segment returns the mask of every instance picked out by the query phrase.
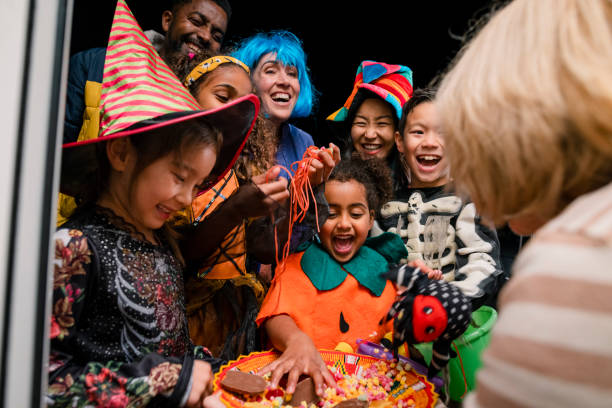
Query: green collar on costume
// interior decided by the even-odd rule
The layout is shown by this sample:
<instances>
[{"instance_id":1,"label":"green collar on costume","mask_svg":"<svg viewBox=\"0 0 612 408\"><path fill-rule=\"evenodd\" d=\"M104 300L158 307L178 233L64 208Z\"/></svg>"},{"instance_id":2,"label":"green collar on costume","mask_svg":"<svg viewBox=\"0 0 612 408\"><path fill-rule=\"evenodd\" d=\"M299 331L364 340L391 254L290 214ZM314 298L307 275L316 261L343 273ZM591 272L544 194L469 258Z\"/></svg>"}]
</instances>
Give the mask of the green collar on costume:
<instances>
[{"instance_id":1,"label":"green collar on costume","mask_svg":"<svg viewBox=\"0 0 612 408\"><path fill-rule=\"evenodd\" d=\"M342 266L318 243L312 243L305 251L301 261L301 267L312 283L318 290L327 291L338 287L346 278L348 272L362 285L370 290L373 295L380 296L385 288L386 282L384 275L388 270L388 262L397 263L403 258L407 258L407 251L401 238L395 234L386 232L378 236L368 238L354 257Z\"/></svg>"}]
</instances>

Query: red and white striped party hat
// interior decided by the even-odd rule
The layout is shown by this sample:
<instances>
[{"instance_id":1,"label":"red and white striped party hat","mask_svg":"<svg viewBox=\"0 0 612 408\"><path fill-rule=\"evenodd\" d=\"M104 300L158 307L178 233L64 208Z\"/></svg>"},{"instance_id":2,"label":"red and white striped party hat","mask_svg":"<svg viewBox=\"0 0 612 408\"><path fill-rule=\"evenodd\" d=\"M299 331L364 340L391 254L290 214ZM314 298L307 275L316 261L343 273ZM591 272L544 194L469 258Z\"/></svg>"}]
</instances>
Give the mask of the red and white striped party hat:
<instances>
[{"instance_id":1,"label":"red and white striped party hat","mask_svg":"<svg viewBox=\"0 0 612 408\"><path fill-rule=\"evenodd\" d=\"M90 182L98 164L95 149L96 142L138 134L189 120L202 120L221 130L223 142L211 175L214 180L220 180L234 163L240 153L253 126L259 109L259 99L254 95L247 95L217 109L202 111L197 102L162 59L144 34L124 0L118 0L105 57L102 85L100 121L100 130L96 138L63 144L61 191L74 196L83 184Z\"/></svg>"}]
</instances>

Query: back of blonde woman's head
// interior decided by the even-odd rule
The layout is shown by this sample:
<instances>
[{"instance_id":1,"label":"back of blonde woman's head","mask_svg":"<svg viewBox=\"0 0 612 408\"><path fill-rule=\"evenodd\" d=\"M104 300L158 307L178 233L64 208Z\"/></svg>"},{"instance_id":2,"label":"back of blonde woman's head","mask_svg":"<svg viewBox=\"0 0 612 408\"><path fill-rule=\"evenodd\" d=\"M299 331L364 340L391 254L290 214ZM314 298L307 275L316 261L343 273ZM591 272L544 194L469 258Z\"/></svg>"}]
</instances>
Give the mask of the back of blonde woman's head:
<instances>
[{"instance_id":1,"label":"back of blonde woman's head","mask_svg":"<svg viewBox=\"0 0 612 408\"><path fill-rule=\"evenodd\" d=\"M495 14L459 55L454 66L441 82L436 101L442 121L453 175L458 188L471 195L480 212L498 223L517 215L536 214L549 219L577 197L612 182L612 0L515 0Z\"/></svg>"}]
</instances>

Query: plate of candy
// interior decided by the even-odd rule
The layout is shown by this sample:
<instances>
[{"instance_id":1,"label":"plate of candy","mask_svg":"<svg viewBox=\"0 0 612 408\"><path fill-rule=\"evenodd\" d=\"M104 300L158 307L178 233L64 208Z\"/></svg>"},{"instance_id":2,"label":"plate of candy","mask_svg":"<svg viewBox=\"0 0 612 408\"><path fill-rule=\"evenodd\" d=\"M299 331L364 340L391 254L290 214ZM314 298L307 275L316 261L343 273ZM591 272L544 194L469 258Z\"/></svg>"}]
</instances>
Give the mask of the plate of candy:
<instances>
[{"instance_id":1,"label":"plate of candy","mask_svg":"<svg viewBox=\"0 0 612 408\"><path fill-rule=\"evenodd\" d=\"M223 366L215 376L214 390L221 390L221 401L229 408L289 408L293 407L310 408L363 408L367 407L378 408L431 408L435 406L438 396L434 389L433 384L407 364L400 362L384 360L369 356L338 351L320 350L321 356L334 376L338 385L336 389L330 387L326 389L322 398L316 397L311 379L307 378L299 382L293 395L286 393L281 385L275 389L270 388L268 378L255 375L258 370L278 358L280 354L273 351L251 353Z\"/></svg>"}]
</instances>

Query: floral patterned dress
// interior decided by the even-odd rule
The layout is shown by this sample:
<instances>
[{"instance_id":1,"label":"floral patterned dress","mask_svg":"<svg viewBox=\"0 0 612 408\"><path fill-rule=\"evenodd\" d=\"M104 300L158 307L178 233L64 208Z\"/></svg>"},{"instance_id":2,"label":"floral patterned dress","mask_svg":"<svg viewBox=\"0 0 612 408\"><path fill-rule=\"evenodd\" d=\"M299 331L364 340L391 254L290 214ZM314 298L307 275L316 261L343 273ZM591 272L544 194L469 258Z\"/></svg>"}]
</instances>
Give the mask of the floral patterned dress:
<instances>
[{"instance_id":1,"label":"floral patterned dress","mask_svg":"<svg viewBox=\"0 0 612 408\"><path fill-rule=\"evenodd\" d=\"M94 207L82 210L55 232L55 253L48 400L49 405L78 407L181 406L188 396L194 359L208 360L216 370L221 362L212 358L207 349L193 346L190 342L186 319L182 268L167 245L154 245L145 241L131 226L107 209Z\"/></svg>"}]
</instances>

